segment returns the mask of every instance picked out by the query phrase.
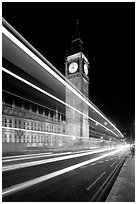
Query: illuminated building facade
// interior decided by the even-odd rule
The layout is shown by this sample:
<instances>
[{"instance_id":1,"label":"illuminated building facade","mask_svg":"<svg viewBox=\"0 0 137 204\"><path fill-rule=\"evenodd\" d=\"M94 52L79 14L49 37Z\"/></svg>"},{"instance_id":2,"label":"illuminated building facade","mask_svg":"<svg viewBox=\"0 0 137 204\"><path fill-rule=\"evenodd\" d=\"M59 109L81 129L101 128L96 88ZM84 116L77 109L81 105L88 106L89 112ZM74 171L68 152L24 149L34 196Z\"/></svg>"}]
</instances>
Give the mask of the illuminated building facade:
<instances>
[{"instance_id":1,"label":"illuminated building facade","mask_svg":"<svg viewBox=\"0 0 137 204\"><path fill-rule=\"evenodd\" d=\"M2 118L3 134L2 133L3 150L4 152L9 151L16 151L33 147L31 148L37 147L35 148L42 147L63 146L64 142L64 141L63 137L55 134L54 133L60 134L64 134L65 132L65 125L64 116L56 110L53 110L45 107L41 107L35 104L19 98L12 95L8 93L3 92L2 114ZM9 96L10 97L10 102L12 97L12 105L8 100ZM19 104L19 99L22 105L20 108Z\"/></svg>"},{"instance_id":2,"label":"illuminated building facade","mask_svg":"<svg viewBox=\"0 0 137 204\"><path fill-rule=\"evenodd\" d=\"M89 87L89 79L88 74L89 64L88 60L83 53L83 43L79 34L78 21L77 24L75 35L74 34L73 38L70 51L68 54L66 58L65 67L65 73L66 77L74 86L84 97L88 98L89 93L88 85ZM66 87L66 101L69 105L73 107L79 111L84 114L84 115L81 114L77 112L73 109L66 107L66 126L67 134L74 135L80 139L78 140L86 139L84 138L88 139L89 137L89 124L88 120L89 119L84 116L85 115L87 116L89 115L88 105L85 103L77 96L68 89Z\"/></svg>"}]
</instances>

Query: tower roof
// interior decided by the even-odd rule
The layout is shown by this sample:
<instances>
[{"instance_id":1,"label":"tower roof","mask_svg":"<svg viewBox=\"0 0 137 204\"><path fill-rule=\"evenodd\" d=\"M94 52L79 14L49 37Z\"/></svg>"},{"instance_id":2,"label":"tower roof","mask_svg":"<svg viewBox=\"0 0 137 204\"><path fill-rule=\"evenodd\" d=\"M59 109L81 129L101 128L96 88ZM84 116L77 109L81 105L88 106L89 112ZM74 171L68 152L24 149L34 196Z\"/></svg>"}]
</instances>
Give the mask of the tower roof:
<instances>
[{"instance_id":1,"label":"tower roof","mask_svg":"<svg viewBox=\"0 0 137 204\"><path fill-rule=\"evenodd\" d=\"M80 38L80 33L79 24L79 20L77 19L75 27L74 35L72 37L72 41L78 38Z\"/></svg>"},{"instance_id":2,"label":"tower roof","mask_svg":"<svg viewBox=\"0 0 137 204\"><path fill-rule=\"evenodd\" d=\"M79 52L83 52L84 48L83 50L83 43L80 36L79 21L77 18L75 29L74 34L72 37L71 47L69 53L68 51L68 55L70 55L75 54Z\"/></svg>"}]
</instances>

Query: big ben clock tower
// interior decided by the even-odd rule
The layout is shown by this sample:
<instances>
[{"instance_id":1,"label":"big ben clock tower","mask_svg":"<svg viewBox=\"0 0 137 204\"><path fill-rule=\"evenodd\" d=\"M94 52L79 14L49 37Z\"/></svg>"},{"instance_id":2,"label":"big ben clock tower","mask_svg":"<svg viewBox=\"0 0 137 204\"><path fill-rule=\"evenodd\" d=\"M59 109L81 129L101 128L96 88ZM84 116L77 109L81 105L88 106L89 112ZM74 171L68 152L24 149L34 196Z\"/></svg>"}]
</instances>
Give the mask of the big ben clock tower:
<instances>
[{"instance_id":1,"label":"big ben clock tower","mask_svg":"<svg viewBox=\"0 0 137 204\"><path fill-rule=\"evenodd\" d=\"M89 64L88 60L84 54L83 47L83 43L80 37L78 21L77 22L76 31L71 44L71 48L69 53L67 55L65 63L65 75L68 80L87 98L88 98L88 94L89 90L88 88L89 84L89 79L88 74ZM89 137L89 124L88 119L81 114L72 109L68 107L66 107L66 126L67 124L66 130L68 135L75 136L77 137L77 141L81 141L85 142ZM66 103L88 116L89 115L88 110L88 105L83 102L80 98L73 93L67 88L66 89Z\"/></svg>"}]
</instances>

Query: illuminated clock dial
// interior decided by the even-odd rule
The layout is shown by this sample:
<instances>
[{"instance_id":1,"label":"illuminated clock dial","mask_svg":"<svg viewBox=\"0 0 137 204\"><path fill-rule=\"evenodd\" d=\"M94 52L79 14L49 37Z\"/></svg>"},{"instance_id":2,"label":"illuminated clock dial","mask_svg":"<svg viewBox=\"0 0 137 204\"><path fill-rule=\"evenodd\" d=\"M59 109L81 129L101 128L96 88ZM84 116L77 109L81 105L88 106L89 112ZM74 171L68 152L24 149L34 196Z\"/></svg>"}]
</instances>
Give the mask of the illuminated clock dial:
<instances>
[{"instance_id":1,"label":"illuminated clock dial","mask_svg":"<svg viewBox=\"0 0 137 204\"><path fill-rule=\"evenodd\" d=\"M78 68L78 64L75 62L74 62L70 64L69 67L69 72L71 73L75 73L76 72Z\"/></svg>"},{"instance_id":2,"label":"illuminated clock dial","mask_svg":"<svg viewBox=\"0 0 137 204\"><path fill-rule=\"evenodd\" d=\"M84 71L87 76L88 74L88 65L86 64L84 64Z\"/></svg>"}]
</instances>

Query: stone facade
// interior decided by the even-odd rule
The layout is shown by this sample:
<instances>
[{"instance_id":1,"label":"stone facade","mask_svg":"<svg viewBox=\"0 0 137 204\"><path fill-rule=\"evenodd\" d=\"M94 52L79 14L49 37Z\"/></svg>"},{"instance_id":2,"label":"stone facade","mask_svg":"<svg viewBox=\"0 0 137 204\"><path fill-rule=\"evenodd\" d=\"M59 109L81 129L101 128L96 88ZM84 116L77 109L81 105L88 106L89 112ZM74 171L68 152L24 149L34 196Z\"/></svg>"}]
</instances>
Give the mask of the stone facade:
<instances>
[{"instance_id":1,"label":"stone facade","mask_svg":"<svg viewBox=\"0 0 137 204\"><path fill-rule=\"evenodd\" d=\"M57 111L55 111L53 117L50 116L50 109L48 115L45 115L44 111L41 115L39 112L37 108L37 112L33 112L32 109L28 110L22 107L18 107L12 104L12 105L4 103L2 105L2 133L3 151L8 151L12 150L13 143L17 145L15 146L21 146L22 149L29 147L40 147L63 146L64 142L64 137L60 135L66 134L65 133L65 120L64 122L62 118L63 116ZM13 150L16 149L14 146ZM8 147L11 146L11 149ZM7 145L8 149L6 147Z\"/></svg>"}]
</instances>

